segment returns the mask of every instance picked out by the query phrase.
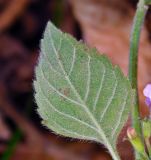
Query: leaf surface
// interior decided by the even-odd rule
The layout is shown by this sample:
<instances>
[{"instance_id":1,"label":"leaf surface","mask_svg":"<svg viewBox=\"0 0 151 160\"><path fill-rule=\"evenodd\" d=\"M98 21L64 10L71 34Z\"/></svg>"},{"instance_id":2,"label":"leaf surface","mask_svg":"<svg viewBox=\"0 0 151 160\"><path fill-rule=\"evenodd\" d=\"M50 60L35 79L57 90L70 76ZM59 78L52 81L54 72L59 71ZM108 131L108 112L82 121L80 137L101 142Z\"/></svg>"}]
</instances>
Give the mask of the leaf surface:
<instances>
[{"instance_id":1,"label":"leaf surface","mask_svg":"<svg viewBox=\"0 0 151 160\"><path fill-rule=\"evenodd\" d=\"M117 138L122 128L128 117L128 113L131 105L132 105L132 90L129 81L124 76L121 71L117 66L113 67L107 57L98 53L95 49L91 49L77 41L69 35L62 32L49 22L44 33L44 38L41 42L41 53L38 64L36 68L36 80L34 81L35 93L36 91L35 98L38 105L38 111L42 118L44 125L58 134L69 137L88 140L91 140L102 143L108 148L114 160L119 160L116 150L116 144Z\"/></svg>"}]
</instances>

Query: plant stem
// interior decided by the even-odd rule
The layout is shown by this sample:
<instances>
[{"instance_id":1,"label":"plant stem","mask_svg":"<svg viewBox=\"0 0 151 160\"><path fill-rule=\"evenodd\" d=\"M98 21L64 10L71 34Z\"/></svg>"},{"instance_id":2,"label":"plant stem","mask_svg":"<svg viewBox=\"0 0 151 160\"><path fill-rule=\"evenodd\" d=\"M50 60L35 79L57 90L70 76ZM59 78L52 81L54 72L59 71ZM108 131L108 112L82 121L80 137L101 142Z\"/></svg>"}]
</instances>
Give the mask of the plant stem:
<instances>
[{"instance_id":1,"label":"plant stem","mask_svg":"<svg viewBox=\"0 0 151 160\"><path fill-rule=\"evenodd\" d=\"M151 147L149 139L150 138L146 138L145 140L147 149L149 153L149 157L151 157Z\"/></svg>"},{"instance_id":2,"label":"plant stem","mask_svg":"<svg viewBox=\"0 0 151 160\"><path fill-rule=\"evenodd\" d=\"M141 124L140 122L139 105L138 97L137 84L137 77L138 59L138 52L140 36L141 30L148 7L145 5L145 1L144 0L140 0L138 4L136 14L134 19L132 31L131 35L130 46L129 66L129 79L131 83L132 87L132 88L136 90L135 100L135 104L132 111L132 122L133 126L138 134L141 136L142 134Z\"/></svg>"},{"instance_id":3,"label":"plant stem","mask_svg":"<svg viewBox=\"0 0 151 160\"><path fill-rule=\"evenodd\" d=\"M142 132L142 128L140 119L139 106L138 90L137 86L138 81L137 81L138 63L138 57L139 43L140 39L141 29L143 25L147 10L148 10L148 8L147 3L148 5L150 0L139 0L138 4L137 9L134 20L132 30L130 43L130 47L129 64L129 79L131 83L132 87L136 92L135 97L134 96L135 100L134 105L132 109L132 124L135 129L137 133L142 139L142 144L144 144L144 150L145 148L145 144Z\"/></svg>"}]
</instances>

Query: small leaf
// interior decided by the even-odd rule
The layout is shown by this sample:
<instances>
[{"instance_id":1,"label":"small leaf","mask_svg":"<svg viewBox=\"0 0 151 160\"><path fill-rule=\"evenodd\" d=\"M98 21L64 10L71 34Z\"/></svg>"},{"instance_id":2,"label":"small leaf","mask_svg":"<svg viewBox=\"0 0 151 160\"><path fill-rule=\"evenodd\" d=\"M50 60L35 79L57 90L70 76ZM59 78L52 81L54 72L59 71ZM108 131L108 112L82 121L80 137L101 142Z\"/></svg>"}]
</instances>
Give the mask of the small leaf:
<instances>
[{"instance_id":1,"label":"small leaf","mask_svg":"<svg viewBox=\"0 0 151 160\"><path fill-rule=\"evenodd\" d=\"M147 5L151 5L151 0L145 0L145 4Z\"/></svg>"},{"instance_id":2,"label":"small leaf","mask_svg":"<svg viewBox=\"0 0 151 160\"><path fill-rule=\"evenodd\" d=\"M118 135L127 119L129 110L132 103L132 90L129 82L123 75L121 71L117 66L113 67L107 57L98 53L95 49L90 49L73 38L70 35L63 33L49 22L44 34L44 38L41 42L41 53L38 65L36 68L36 80L34 83L36 93L35 97L38 105L39 106L38 111L43 119L43 123L50 129L61 135L76 138L88 140L92 140L103 143L109 150L114 160L119 160L116 150L116 143Z\"/></svg>"}]
</instances>

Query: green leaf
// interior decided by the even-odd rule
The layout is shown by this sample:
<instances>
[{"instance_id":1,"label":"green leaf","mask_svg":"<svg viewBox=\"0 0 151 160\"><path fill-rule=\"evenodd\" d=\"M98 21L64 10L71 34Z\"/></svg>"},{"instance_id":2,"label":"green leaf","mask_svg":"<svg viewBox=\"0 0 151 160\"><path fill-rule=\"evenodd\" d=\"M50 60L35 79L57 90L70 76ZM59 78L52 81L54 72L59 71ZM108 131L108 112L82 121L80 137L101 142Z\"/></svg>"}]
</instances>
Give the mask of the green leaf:
<instances>
[{"instance_id":1,"label":"green leaf","mask_svg":"<svg viewBox=\"0 0 151 160\"><path fill-rule=\"evenodd\" d=\"M145 0L145 4L147 5L151 5L151 0Z\"/></svg>"},{"instance_id":2,"label":"green leaf","mask_svg":"<svg viewBox=\"0 0 151 160\"><path fill-rule=\"evenodd\" d=\"M118 135L127 119L129 110L132 103L132 90L129 81L123 75L121 71L117 66L113 67L107 57L98 53L95 49L91 49L82 44L67 34L63 33L49 22L44 34L44 38L41 42L41 53L38 65L36 68L36 79L34 83L36 93L35 97L38 105L39 106L38 111L43 120L43 124L60 135L81 139L90 140L102 143L108 148L114 160L119 160L116 150L116 143Z\"/></svg>"}]
</instances>

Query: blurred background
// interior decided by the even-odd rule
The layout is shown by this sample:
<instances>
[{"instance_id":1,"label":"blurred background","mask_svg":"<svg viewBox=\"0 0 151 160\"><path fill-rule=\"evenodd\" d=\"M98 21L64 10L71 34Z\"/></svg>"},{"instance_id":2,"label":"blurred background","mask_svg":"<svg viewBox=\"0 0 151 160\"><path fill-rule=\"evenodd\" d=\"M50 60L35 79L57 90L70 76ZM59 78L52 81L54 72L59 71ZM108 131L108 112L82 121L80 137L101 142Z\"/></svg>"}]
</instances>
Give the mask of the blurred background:
<instances>
[{"instance_id":1,"label":"blurred background","mask_svg":"<svg viewBox=\"0 0 151 160\"><path fill-rule=\"evenodd\" d=\"M78 40L82 40L90 46L95 47L102 53L106 53L114 64L118 64L122 69L125 75L127 75L128 64L129 40L132 21L136 8L137 0L58 0L0 0L0 160L85 160L110 160L111 158L108 153L102 145L92 142L88 142L67 138L60 137L45 128L41 124L41 120L37 113L36 109L37 107L34 98L34 93L32 83L34 76L34 70L39 54L40 39L42 38L45 27L48 21L50 20L58 27L62 30L71 34ZM142 34L141 39L139 62L139 81L140 109L142 117L148 114L148 111L144 104L144 98L142 94L142 90L146 84L151 82L151 41L151 12L149 11ZM125 136L126 126L119 137L117 148L118 147L122 160L133 159L132 150ZM128 121L127 126L131 123Z\"/></svg>"}]
</instances>

